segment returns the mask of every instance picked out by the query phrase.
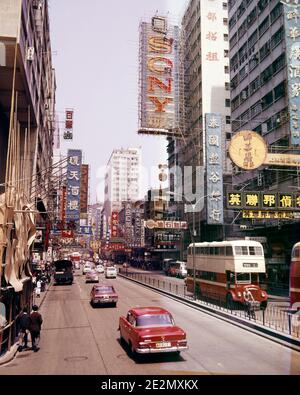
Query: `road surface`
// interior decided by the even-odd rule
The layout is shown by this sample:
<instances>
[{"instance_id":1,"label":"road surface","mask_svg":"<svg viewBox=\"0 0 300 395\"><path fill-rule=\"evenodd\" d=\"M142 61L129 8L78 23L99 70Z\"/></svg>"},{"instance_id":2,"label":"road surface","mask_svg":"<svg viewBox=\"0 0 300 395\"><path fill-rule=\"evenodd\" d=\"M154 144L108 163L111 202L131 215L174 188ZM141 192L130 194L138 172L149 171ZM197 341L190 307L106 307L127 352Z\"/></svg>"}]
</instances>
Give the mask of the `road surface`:
<instances>
[{"instance_id":1,"label":"road surface","mask_svg":"<svg viewBox=\"0 0 300 395\"><path fill-rule=\"evenodd\" d=\"M0 368L0 375L30 374L97 375L158 375L187 374L191 375L228 374L300 374L300 354L273 342L212 317L122 278L105 280L114 285L119 295L118 307L91 308L89 301L89 294L93 284L85 284L85 277L78 271L73 286L51 286L41 309L44 320L39 352L23 351L10 363ZM186 330L190 349L178 356L164 354L147 356L140 361L134 361L127 350L119 343L118 320L120 315L125 315L128 309L135 306L161 306L171 311L177 324Z\"/></svg>"}]
</instances>

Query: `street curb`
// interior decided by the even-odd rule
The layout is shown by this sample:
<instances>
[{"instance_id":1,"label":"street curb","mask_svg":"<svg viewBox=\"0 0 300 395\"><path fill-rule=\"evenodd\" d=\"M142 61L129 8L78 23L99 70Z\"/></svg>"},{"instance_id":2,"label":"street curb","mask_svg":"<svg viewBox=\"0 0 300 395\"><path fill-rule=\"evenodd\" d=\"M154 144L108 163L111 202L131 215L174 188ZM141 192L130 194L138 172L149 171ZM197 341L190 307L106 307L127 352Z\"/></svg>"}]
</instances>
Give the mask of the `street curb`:
<instances>
[{"instance_id":1,"label":"street curb","mask_svg":"<svg viewBox=\"0 0 300 395\"><path fill-rule=\"evenodd\" d=\"M150 285L141 282L118 273L118 277L119 276L128 280L134 282L147 288L151 289L168 297L178 301L221 320L225 321L240 328L251 332L260 336L268 339L281 345L294 350L300 353L300 341L293 337L272 329L259 324L254 322L245 321L238 317L234 316L234 317L227 313L216 310L208 306L203 306L196 302L188 300L183 297L176 295L164 290L159 289Z\"/></svg>"},{"instance_id":2,"label":"street curb","mask_svg":"<svg viewBox=\"0 0 300 395\"><path fill-rule=\"evenodd\" d=\"M18 351L18 346L19 346L18 342L11 347L10 351L6 352L3 357L0 357L0 366L3 365L4 365L12 361L15 357Z\"/></svg>"}]
</instances>

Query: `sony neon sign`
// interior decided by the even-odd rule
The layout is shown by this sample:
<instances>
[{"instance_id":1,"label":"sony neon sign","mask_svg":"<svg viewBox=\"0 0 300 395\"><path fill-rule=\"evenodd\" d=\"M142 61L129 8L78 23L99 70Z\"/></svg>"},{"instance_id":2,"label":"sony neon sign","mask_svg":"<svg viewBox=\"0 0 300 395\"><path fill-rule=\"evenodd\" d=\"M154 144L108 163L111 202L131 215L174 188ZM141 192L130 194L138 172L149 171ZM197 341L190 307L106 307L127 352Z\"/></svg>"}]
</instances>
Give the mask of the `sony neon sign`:
<instances>
[{"instance_id":1,"label":"sony neon sign","mask_svg":"<svg viewBox=\"0 0 300 395\"><path fill-rule=\"evenodd\" d=\"M174 90L175 82L175 60L176 49L174 37L175 31L175 27L167 29L167 23L166 18L160 17L152 17L152 23L144 24L143 39L144 47L146 50L146 55L143 59L142 70L143 77L142 96L142 104L141 108L142 112L142 122L141 127L148 128L169 130L174 128L175 114L175 94Z\"/></svg>"}]
</instances>

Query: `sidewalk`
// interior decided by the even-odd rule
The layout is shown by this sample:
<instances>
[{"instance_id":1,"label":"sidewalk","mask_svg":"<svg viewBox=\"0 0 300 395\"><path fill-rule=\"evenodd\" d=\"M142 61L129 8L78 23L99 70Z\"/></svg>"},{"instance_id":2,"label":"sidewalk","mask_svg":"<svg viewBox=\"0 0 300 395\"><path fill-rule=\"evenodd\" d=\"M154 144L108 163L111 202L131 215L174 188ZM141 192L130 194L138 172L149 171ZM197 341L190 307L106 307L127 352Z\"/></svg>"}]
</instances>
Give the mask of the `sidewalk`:
<instances>
[{"instance_id":1,"label":"sidewalk","mask_svg":"<svg viewBox=\"0 0 300 395\"><path fill-rule=\"evenodd\" d=\"M11 346L10 350L5 353L4 355L0 356L0 366L6 364L10 362L17 356L19 343L17 342ZM52 284L52 279L49 284L46 285L46 288L44 292L42 292L40 298L36 298L34 292L33 297L33 304L35 304L39 307L41 306L45 299L49 289L50 288Z\"/></svg>"}]
</instances>

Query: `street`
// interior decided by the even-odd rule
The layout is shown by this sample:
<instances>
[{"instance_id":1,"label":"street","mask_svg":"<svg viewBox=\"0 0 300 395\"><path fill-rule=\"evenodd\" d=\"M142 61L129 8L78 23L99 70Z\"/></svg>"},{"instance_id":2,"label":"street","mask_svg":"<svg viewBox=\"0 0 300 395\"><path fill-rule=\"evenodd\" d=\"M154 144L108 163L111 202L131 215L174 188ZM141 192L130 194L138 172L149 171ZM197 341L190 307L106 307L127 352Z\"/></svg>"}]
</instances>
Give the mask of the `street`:
<instances>
[{"instance_id":1,"label":"street","mask_svg":"<svg viewBox=\"0 0 300 395\"><path fill-rule=\"evenodd\" d=\"M0 368L0 375L28 374L39 375L43 374L98 375L133 374L137 375L208 374L273 374L300 374L300 354L268 340L200 312L136 284L121 278L105 280L109 283L114 284L119 296L117 308L107 306L93 309L89 302L89 294L93 284L85 284L85 276L81 275L81 271L77 271L73 286L51 286L41 308L44 321L42 329L39 353L25 351L18 353L17 358ZM187 332L189 350L179 356L167 355L155 355L145 356L137 362L133 360L127 350L119 344L118 320L120 315L125 315L128 309L137 306L160 306L166 308L173 314L176 323ZM103 273L100 280L103 281Z\"/></svg>"}]
</instances>

